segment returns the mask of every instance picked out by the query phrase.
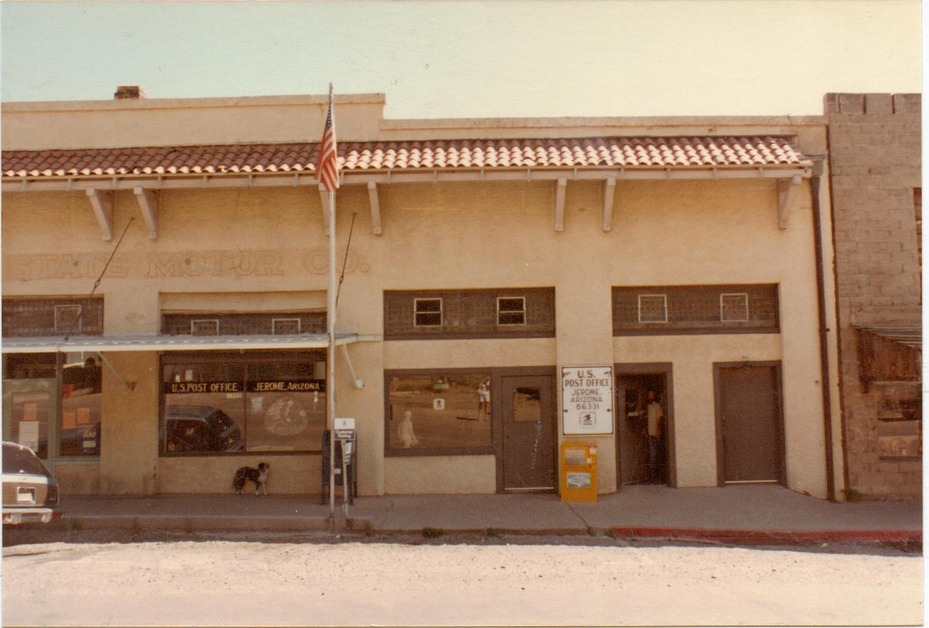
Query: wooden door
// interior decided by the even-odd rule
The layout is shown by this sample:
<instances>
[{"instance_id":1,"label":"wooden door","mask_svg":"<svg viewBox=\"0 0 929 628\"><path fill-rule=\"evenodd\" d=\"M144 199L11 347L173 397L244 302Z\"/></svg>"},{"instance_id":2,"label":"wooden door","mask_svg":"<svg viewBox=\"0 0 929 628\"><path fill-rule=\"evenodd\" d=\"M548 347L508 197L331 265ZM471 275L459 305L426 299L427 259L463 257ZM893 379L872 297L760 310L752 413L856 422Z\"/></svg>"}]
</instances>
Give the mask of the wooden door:
<instances>
[{"instance_id":1,"label":"wooden door","mask_svg":"<svg viewBox=\"0 0 929 628\"><path fill-rule=\"evenodd\" d=\"M500 388L502 420L502 463L503 491L555 491L557 486L556 427L553 376L502 376Z\"/></svg>"},{"instance_id":2,"label":"wooden door","mask_svg":"<svg viewBox=\"0 0 929 628\"><path fill-rule=\"evenodd\" d=\"M717 370L719 443L721 449L719 460L721 467L720 474L722 482L784 482L783 430L780 403L780 374L778 365L741 365L734 367L722 367Z\"/></svg>"}]
</instances>

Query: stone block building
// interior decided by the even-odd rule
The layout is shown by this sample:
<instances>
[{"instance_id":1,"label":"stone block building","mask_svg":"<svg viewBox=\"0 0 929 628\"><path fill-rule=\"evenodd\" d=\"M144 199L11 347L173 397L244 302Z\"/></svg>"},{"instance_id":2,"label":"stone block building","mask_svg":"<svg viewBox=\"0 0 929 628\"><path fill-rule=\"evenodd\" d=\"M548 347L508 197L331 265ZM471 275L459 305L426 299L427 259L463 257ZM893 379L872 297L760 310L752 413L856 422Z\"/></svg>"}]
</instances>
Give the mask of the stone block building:
<instances>
[{"instance_id":1,"label":"stone block building","mask_svg":"<svg viewBox=\"0 0 929 628\"><path fill-rule=\"evenodd\" d=\"M848 490L854 495L879 498L915 497L921 494L922 477L921 326L921 98L919 94L842 94L826 94L824 105L828 128L835 245L835 262L843 416Z\"/></svg>"}]
</instances>

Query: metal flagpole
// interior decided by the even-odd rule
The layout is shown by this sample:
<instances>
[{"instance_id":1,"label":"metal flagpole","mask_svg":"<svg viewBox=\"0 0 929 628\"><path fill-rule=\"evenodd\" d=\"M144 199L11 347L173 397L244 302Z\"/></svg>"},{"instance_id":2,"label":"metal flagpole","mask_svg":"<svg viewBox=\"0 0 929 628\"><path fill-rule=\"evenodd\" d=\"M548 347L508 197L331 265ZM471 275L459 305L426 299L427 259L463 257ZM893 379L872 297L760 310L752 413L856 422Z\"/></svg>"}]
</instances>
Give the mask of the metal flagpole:
<instances>
[{"instance_id":1,"label":"metal flagpole","mask_svg":"<svg viewBox=\"0 0 929 628\"><path fill-rule=\"evenodd\" d=\"M327 360L328 364L327 397L327 422L330 436L329 451L329 518L334 521L335 505L335 450L336 387L335 382L336 365L335 361L336 335L336 240L335 191L339 186L332 83L330 83L327 116L316 166L316 172L321 188L327 192L328 201L327 216L329 243L329 272L327 310L328 342Z\"/></svg>"},{"instance_id":2,"label":"metal flagpole","mask_svg":"<svg viewBox=\"0 0 929 628\"><path fill-rule=\"evenodd\" d=\"M336 487L335 482L335 407L336 403L335 384L335 356L336 290L336 249L335 194L334 190L329 190L328 195L329 253L329 280L327 317L329 342L327 359L329 366L329 373L327 387L328 426L330 431L329 482L329 518L334 520Z\"/></svg>"}]
</instances>

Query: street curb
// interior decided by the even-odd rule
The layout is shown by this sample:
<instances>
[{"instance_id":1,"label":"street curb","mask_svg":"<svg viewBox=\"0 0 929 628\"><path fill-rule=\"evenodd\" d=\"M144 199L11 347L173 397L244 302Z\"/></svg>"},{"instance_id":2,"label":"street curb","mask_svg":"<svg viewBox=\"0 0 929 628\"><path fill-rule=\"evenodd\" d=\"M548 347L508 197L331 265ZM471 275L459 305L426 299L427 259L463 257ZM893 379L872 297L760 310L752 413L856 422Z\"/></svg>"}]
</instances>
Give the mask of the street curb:
<instances>
[{"instance_id":1,"label":"street curb","mask_svg":"<svg viewBox=\"0 0 929 628\"><path fill-rule=\"evenodd\" d=\"M922 546L922 534L920 530L885 529L819 530L782 530L636 526L609 526L605 528L515 528L508 526L491 526L479 528L445 528L426 525L381 528L369 517L330 518L317 516L264 516L260 517L225 515L67 515L61 520L53 523L44 529L70 532L96 530L151 532L156 531L189 532L306 532L314 531L361 532L392 536L433 533L437 536L474 535L501 536L505 535L528 536L594 536L605 534L617 539L664 540L707 542L736 545L802 545L828 543L900 543Z\"/></svg>"},{"instance_id":2,"label":"street curb","mask_svg":"<svg viewBox=\"0 0 929 628\"><path fill-rule=\"evenodd\" d=\"M922 543L922 535L921 531L903 530L752 530L654 527L613 527L613 534L619 538L644 538L710 541L745 544L801 544L839 542L855 543L860 542L889 542Z\"/></svg>"},{"instance_id":3,"label":"street curb","mask_svg":"<svg viewBox=\"0 0 929 628\"><path fill-rule=\"evenodd\" d=\"M151 531L155 530L170 531L195 532L199 531L210 532L222 531L227 532L243 531L254 532L293 532L327 530L331 527L327 519L316 517L245 517L220 515L216 516L186 516L164 515L155 516L121 515L98 516L85 515L73 517L65 517L63 523L68 530L124 530Z\"/></svg>"}]
</instances>

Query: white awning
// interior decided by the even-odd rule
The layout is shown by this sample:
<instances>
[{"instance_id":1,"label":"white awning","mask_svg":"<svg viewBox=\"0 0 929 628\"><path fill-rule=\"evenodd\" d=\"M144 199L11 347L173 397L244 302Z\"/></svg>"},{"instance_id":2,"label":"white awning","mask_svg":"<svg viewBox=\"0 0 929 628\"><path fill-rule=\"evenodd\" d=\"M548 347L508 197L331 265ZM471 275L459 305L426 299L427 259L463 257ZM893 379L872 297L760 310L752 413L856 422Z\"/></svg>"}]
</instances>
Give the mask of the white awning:
<instances>
[{"instance_id":1,"label":"white awning","mask_svg":"<svg viewBox=\"0 0 929 628\"><path fill-rule=\"evenodd\" d=\"M46 353L87 351L96 352L147 351L194 351L259 349L322 349L328 347L329 337L324 332L310 334L272 335L195 336L183 335L174 336L145 334L137 335L74 336L66 340L63 336L41 337L7 337L2 339L2 352L6 354L21 353ZM336 334L336 346L342 346L354 343L380 340L380 336L341 332Z\"/></svg>"}]
</instances>

